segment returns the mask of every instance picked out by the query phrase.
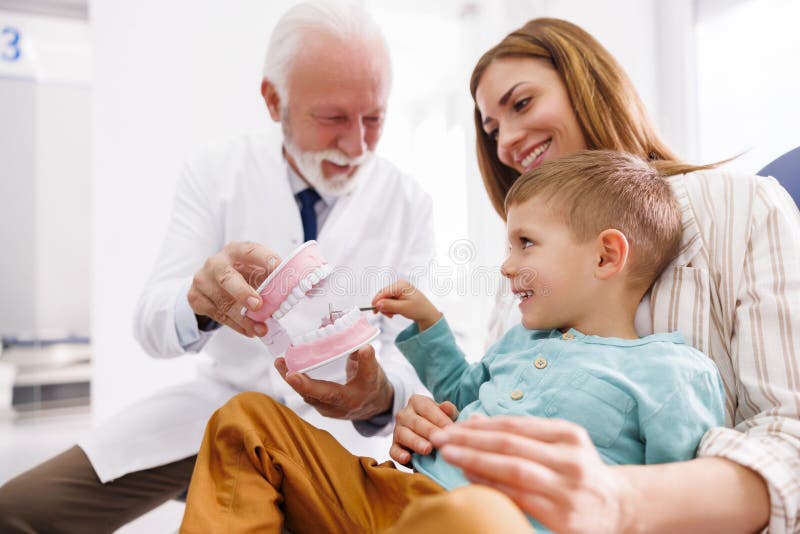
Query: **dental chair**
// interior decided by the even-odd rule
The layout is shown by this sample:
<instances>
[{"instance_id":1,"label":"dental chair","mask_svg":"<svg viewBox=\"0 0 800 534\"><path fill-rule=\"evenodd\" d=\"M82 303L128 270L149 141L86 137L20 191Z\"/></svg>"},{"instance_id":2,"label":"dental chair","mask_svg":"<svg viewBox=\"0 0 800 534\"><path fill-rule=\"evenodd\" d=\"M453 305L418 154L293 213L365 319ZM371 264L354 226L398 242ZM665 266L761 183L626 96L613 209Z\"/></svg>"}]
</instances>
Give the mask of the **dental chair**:
<instances>
[{"instance_id":1,"label":"dental chair","mask_svg":"<svg viewBox=\"0 0 800 534\"><path fill-rule=\"evenodd\" d=\"M800 206L800 146L781 156L760 170L757 174L761 176L772 176L777 179L795 201L796 205Z\"/></svg>"}]
</instances>

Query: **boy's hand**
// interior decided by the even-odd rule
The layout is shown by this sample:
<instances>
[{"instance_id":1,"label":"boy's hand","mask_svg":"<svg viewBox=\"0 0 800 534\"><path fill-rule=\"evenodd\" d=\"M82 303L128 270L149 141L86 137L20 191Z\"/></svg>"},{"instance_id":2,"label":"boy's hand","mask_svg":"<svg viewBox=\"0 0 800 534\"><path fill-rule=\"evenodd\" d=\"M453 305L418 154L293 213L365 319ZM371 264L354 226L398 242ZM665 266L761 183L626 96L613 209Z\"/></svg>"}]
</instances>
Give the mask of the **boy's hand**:
<instances>
[{"instance_id":1,"label":"boy's hand","mask_svg":"<svg viewBox=\"0 0 800 534\"><path fill-rule=\"evenodd\" d=\"M437 404L434 400L426 396L415 394L409 400L408 404L397 413L390 455L394 460L403 465L409 464L412 451L422 455L429 455L433 449L430 439L431 434L438 429L442 429L452 424L457 417L458 411L455 405L448 401Z\"/></svg>"},{"instance_id":2,"label":"boy's hand","mask_svg":"<svg viewBox=\"0 0 800 534\"><path fill-rule=\"evenodd\" d=\"M380 290L377 295L373 298L372 303L376 310L390 318L395 314L399 314L416 322L420 332L424 331L435 323L442 317L442 313L415 287L405 280L400 280Z\"/></svg>"}]
</instances>

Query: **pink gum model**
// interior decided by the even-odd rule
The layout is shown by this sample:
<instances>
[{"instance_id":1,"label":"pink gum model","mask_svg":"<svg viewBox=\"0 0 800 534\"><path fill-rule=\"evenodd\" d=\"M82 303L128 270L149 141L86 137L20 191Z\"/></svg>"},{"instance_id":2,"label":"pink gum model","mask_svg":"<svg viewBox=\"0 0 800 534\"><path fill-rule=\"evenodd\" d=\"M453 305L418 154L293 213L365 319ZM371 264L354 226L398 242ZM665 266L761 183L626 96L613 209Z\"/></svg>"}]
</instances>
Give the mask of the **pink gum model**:
<instances>
[{"instance_id":1,"label":"pink gum model","mask_svg":"<svg viewBox=\"0 0 800 534\"><path fill-rule=\"evenodd\" d=\"M346 356L370 342L379 334L379 330L370 324L357 308L353 308L342 314L331 324L325 319L322 326L292 340L279 321L302 298L314 296L311 290L330 274L331 270L315 241L309 241L300 246L273 271L257 290L263 299L263 306L256 312L246 310L246 315L255 321L268 322L269 332L261 339L274 356L284 354L288 370L307 373L313 378L342 382L346 380Z\"/></svg>"},{"instance_id":2,"label":"pink gum model","mask_svg":"<svg viewBox=\"0 0 800 534\"><path fill-rule=\"evenodd\" d=\"M257 290L263 300L263 306L257 311L247 311L246 316L258 322L264 322L276 312L302 280L319 268L327 264L320 251L316 241L308 241L299 247L272 272ZM306 288L306 292L311 288Z\"/></svg>"},{"instance_id":3,"label":"pink gum model","mask_svg":"<svg viewBox=\"0 0 800 534\"><path fill-rule=\"evenodd\" d=\"M355 324L346 327L341 331L329 334L322 338L305 343L290 346L285 353L286 366L290 371L305 372L313 370L324 363L344 357L372 341L378 335L378 330L368 322L365 317L355 310L359 314Z\"/></svg>"}]
</instances>

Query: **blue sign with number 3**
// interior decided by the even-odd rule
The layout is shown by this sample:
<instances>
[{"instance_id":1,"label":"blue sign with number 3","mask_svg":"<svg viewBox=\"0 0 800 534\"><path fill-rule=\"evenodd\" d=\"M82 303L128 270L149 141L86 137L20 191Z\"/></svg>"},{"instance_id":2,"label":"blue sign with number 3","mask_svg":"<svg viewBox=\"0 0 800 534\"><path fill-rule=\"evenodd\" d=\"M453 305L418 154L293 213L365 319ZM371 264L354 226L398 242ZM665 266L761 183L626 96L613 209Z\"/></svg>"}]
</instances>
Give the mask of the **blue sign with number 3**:
<instances>
[{"instance_id":1,"label":"blue sign with number 3","mask_svg":"<svg viewBox=\"0 0 800 534\"><path fill-rule=\"evenodd\" d=\"M13 62L18 61L21 55L21 51L19 43L20 39L20 34L18 30L12 27L4 27L0 33L1 38L0 43L2 52L0 56L4 61Z\"/></svg>"}]
</instances>

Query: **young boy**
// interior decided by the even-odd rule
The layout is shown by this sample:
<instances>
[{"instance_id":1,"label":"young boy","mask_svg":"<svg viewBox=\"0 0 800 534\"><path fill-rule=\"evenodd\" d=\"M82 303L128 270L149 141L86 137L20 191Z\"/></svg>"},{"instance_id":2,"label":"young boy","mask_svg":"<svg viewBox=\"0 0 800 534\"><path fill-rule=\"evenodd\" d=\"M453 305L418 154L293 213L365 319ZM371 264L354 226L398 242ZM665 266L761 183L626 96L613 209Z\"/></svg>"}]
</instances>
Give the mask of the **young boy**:
<instances>
[{"instance_id":1,"label":"young boy","mask_svg":"<svg viewBox=\"0 0 800 534\"><path fill-rule=\"evenodd\" d=\"M724 423L724 394L720 378L710 359L685 344L678 333L637 337L633 324L635 311L645 292L678 251L681 230L679 209L667 182L646 163L634 157L613 152L588 151L561 158L520 177L509 192L506 205L510 253L501 270L519 297L523 324L512 329L475 365L467 365L441 313L412 285L404 281L381 291L372 302L383 314L401 314L415 322L397 337L397 343L437 401L450 400L460 410L459 421L478 413L487 416L514 414L566 419L584 426L606 464L643 464L691 459L705 430ZM412 456L415 473L400 472L389 462L377 466L373 460L352 456L328 434L307 424L279 404L262 395L248 394L234 398L211 418L194 471L182 531L281 531L284 519L291 532L380 531L391 526L410 502L468 484L462 472L434 453Z\"/></svg>"}]
</instances>

